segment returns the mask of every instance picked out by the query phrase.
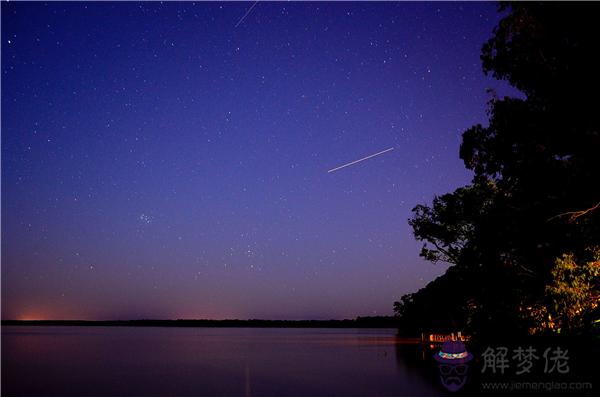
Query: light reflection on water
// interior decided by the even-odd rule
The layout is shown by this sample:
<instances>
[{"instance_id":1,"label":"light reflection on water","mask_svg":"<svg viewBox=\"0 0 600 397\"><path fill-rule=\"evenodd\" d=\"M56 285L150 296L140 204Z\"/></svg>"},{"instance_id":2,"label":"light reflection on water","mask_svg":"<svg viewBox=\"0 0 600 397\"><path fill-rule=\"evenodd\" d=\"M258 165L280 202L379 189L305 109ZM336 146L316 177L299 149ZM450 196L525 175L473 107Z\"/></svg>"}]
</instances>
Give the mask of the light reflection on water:
<instances>
[{"instance_id":1,"label":"light reflection on water","mask_svg":"<svg viewBox=\"0 0 600 397\"><path fill-rule=\"evenodd\" d=\"M403 345L395 336L395 329L219 328L59 327L2 327L2 396L60 395L65 396L284 396L433 396L443 394L417 367L420 353L412 346Z\"/></svg>"}]
</instances>

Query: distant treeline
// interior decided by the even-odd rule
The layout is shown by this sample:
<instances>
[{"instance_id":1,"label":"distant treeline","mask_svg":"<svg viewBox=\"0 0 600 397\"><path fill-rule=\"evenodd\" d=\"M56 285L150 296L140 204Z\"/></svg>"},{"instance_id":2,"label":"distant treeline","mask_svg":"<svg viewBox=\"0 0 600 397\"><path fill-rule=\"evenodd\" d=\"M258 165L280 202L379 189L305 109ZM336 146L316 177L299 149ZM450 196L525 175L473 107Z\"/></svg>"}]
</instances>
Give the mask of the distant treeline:
<instances>
[{"instance_id":1,"label":"distant treeline","mask_svg":"<svg viewBox=\"0 0 600 397\"><path fill-rule=\"evenodd\" d=\"M379 316L375 317L358 317L355 319L333 320L271 320L255 319L245 320L231 319L221 320L199 319L155 320L151 319L133 320L114 320L98 321L76 320L2 320L2 326L107 326L138 327L248 327L281 328L392 328L397 327L397 319L392 316Z\"/></svg>"}]
</instances>

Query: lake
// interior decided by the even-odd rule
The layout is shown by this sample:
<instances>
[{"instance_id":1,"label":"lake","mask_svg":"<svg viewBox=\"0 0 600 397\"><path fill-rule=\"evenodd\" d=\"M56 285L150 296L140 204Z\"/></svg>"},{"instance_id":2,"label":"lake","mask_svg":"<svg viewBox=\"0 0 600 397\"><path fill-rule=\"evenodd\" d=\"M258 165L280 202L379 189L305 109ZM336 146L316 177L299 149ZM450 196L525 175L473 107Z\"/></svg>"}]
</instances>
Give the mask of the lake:
<instances>
[{"instance_id":1,"label":"lake","mask_svg":"<svg viewBox=\"0 0 600 397\"><path fill-rule=\"evenodd\" d=\"M314 396L382 396L443 396L442 390L416 367L414 361L417 347L400 344L393 329L242 328L78 327L2 326L2 396L253 396L257 397ZM403 348L411 351L406 357Z\"/></svg>"}]
</instances>

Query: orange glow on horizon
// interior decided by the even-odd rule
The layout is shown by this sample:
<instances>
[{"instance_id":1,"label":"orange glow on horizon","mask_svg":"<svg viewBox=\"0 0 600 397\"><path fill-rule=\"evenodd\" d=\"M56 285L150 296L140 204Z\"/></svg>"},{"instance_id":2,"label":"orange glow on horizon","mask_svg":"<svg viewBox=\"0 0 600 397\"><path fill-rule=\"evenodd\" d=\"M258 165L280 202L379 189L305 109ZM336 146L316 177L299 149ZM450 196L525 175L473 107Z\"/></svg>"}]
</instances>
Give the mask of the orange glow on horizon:
<instances>
[{"instance_id":1,"label":"orange glow on horizon","mask_svg":"<svg viewBox=\"0 0 600 397\"><path fill-rule=\"evenodd\" d=\"M32 321L47 320L48 318L47 316L36 314L25 314L17 317L17 320L24 321Z\"/></svg>"}]
</instances>

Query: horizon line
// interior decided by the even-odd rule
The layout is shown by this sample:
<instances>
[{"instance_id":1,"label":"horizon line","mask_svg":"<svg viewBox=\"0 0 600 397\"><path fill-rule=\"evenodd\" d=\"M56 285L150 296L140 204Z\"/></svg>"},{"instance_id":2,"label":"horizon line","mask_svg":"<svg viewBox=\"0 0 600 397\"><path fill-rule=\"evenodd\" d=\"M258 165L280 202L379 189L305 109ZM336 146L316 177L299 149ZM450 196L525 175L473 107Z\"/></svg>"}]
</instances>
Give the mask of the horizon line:
<instances>
[{"instance_id":1,"label":"horizon line","mask_svg":"<svg viewBox=\"0 0 600 397\"><path fill-rule=\"evenodd\" d=\"M211 318L144 318L122 319L53 319L0 319L0 321L23 322L46 321L68 321L91 322L105 322L110 321L114 322L121 321L354 321L359 318L394 318L394 315L359 316L352 318L347 318L337 319L333 318L325 319L279 319L257 318L249 318L245 319L241 318L223 318L219 319Z\"/></svg>"}]
</instances>

